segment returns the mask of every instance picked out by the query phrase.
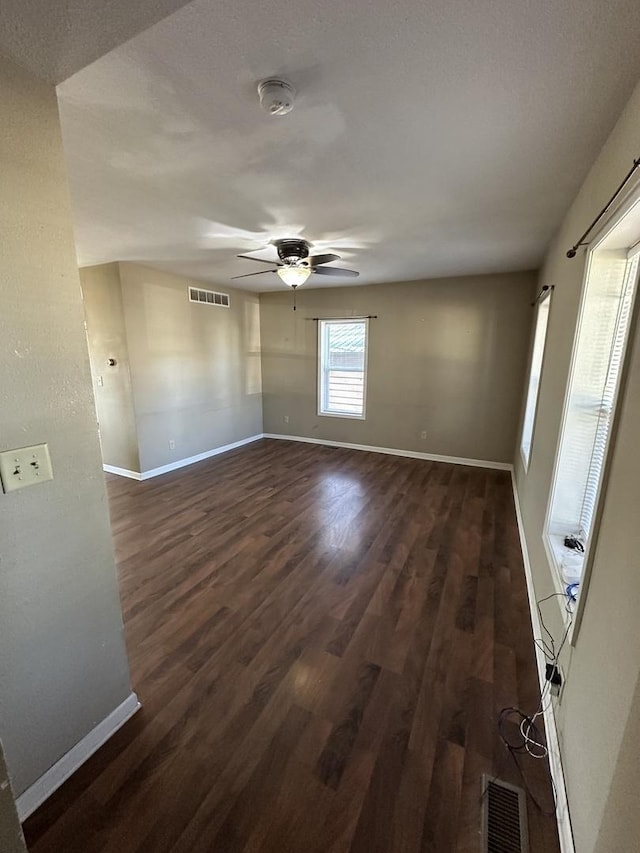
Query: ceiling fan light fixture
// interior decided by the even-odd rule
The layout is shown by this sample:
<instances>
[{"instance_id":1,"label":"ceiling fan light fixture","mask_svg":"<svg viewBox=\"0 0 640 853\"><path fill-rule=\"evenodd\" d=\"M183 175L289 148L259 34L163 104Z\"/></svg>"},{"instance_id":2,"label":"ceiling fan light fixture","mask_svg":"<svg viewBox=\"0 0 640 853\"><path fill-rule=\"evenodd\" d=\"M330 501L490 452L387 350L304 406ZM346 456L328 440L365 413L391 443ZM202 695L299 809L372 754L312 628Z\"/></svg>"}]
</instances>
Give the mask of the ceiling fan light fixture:
<instances>
[{"instance_id":1,"label":"ceiling fan light fixture","mask_svg":"<svg viewBox=\"0 0 640 853\"><path fill-rule=\"evenodd\" d=\"M308 267L288 265L277 268L277 274L282 281L287 285L291 287L297 287L305 283L305 282L311 273L311 269Z\"/></svg>"}]
</instances>

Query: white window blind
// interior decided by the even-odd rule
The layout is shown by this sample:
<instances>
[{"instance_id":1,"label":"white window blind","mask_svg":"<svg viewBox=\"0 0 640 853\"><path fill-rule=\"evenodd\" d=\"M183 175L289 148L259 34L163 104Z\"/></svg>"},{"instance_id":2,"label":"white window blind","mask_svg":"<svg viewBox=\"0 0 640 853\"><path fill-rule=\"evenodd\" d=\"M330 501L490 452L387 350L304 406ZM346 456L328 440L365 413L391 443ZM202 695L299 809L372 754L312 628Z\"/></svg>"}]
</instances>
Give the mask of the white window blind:
<instances>
[{"instance_id":1,"label":"white window blind","mask_svg":"<svg viewBox=\"0 0 640 853\"><path fill-rule=\"evenodd\" d=\"M586 539L590 534L606 456L606 452L611 429L615 401L621 375L637 276L639 255L626 264L622 293L618 300L619 306L609 351L608 366L601 400L597 413L597 419L580 515L579 530Z\"/></svg>"},{"instance_id":2,"label":"white window blind","mask_svg":"<svg viewBox=\"0 0 640 853\"><path fill-rule=\"evenodd\" d=\"M547 533L562 539L567 535L576 535L587 549L601 487L630 324L638 274L638 254L632 257L622 250L604 250L592 254L572 368L564 426L561 439Z\"/></svg>"},{"instance_id":3,"label":"white window blind","mask_svg":"<svg viewBox=\"0 0 640 853\"><path fill-rule=\"evenodd\" d=\"M319 320L318 336L318 375L318 414L358 418L365 418L365 403L368 320Z\"/></svg>"},{"instance_id":4,"label":"white window blind","mask_svg":"<svg viewBox=\"0 0 640 853\"><path fill-rule=\"evenodd\" d=\"M542 300L538 303L530 372L523 424L521 443L521 452L526 470L530 462L531 449L543 361L546 338L550 309L551 294L551 288Z\"/></svg>"}]
</instances>

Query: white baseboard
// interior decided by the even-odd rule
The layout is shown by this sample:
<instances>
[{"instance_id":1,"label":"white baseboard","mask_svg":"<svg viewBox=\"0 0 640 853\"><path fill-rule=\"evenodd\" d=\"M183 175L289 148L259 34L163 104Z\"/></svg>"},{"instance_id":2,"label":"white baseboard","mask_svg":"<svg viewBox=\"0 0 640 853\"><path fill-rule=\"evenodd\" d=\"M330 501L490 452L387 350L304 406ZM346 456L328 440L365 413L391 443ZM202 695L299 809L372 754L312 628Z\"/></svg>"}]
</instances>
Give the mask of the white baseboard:
<instances>
[{"instance_id":1,"label":"white baseboard","mask_svg":"<svg viewBox=\"0 0 640 853\"><path fill-rule=\"evenodd\" d=\"M548 703L544 710L544 718L550 768L556 792L556 815L561 853L575 853L575 848L572 830L557 727L552 703ZM516 514L526 579L530 611L534 637L542 637L542 630L536 600L531 567L514 471L512 470L512 482ZM545 673L546 660L542 651L536 643L535 648L540 690L544 690L546 682Z\"/></svg>"},{"instance_id":2,"label":"white baseboard","mask_svg":"<svg viewBox=\"0 0 640 853\"><path fill-rule=\"evenodd\" d=\"M329 446L439 462L502 470L511 470L512 466L508 463L433 454L408 450L342 442L298 436L280 434L260 433L233 443L226 445L143 472L137 472L109 465L103 465L103 469L107 472L137 480L146 480L195 463L253 442L262 438L285 440Z\"/></svg>"},{"instance_id":3,"label":"white baseboard","mask_svg":"<svg viewBox=\"0 0 640 853\"><path fill-rule=\"evenodd\" d=\"M178 460L159 467L142 472L135 472L130 470L104 464L103 469L107 472L137 480L146 480L198 462L229 451L253 442L264 437L262 433L260 433L238 441L189 457Z\"/></svg>"},{"instance_id":4,"label":"white baseboard","mask_svg":"<svg viewBox=\"0 0 640 853\"><path fill-rule=\"evenodd\" d=\"M132 692L127 698L70 750L64 755L32 785L16 799L16 803L19 817L22 822L28 817L50 796L86 761L124 725L139 709L141 705L136 694Z\"/></svg>"},{"instance_id":5,"label":"white baseboard","mask_svg":"<svg viewBox=\"0 0 640 853\"><path fill-rule=\"evenodd\" d=\"M273 439L316 444L397 456L477 467L510 471L512 467L511 463L496 462L467 458L447 456L407 450L342 442L290 435L265 433L262 437L269 439Z\"/></svg>"},{"instance_id":6,"label":"white baseboard","mask_svg":"<svg viewBox=\"0 0 640 853\"><path fill-rule=\"evenodd\" d=\"M136 480L141 480L142 477L141 473L111 465L103 464L103 470L106 472L125 477Z\"/></svg>"}]
</instances>

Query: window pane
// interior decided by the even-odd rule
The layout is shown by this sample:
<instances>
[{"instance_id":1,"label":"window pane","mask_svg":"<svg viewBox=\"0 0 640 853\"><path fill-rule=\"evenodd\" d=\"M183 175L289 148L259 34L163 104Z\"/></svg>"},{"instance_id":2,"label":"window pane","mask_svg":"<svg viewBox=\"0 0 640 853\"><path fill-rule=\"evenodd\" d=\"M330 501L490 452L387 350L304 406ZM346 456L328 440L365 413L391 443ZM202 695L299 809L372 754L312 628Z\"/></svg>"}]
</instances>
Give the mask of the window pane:
<instances>
[{"instance_id":1,"label":"window pane","mask_svg":"<svg viewBox=\"0 0 640 853\"><path fill-rule=\"evenodd\" d=\"M618 301L619 306L608 359L608 368L598 412L597 421L581 511L579 527L584 536L588 538L591 530L596 501L605 461L607 445L612 423L614 402L619 383L633 302L634 288L638 267L638 256L631 262L627 263L622 293Z\"/></svg>"},{"instance_id":2,"label":"window pane","mask_svg":"<svg viewBox=\"0 0 640 853\"><path fill-rule=\"evenodd\" d=\"M548 533L559 538L561 544L565 535L578 535L586 550L591 534L613 421L615 400L619 385L633 304L638 268L638 256L629 261L624 250L600 250L592 254L572 368L564 426L560 444L553 499L549 519ZM576 554L570 554L571 560L575 570Z\"/></svg>"},{"instance_id":3,"label":"window pane","mask_svg":"<svg viewBox=\"0 0 640 853\"><path fill-rule=\"evenodd\" d=\"M521 448L526 467L528 467L530 456L542 367L545 343L549 316L551 291L538 306L530 375L523 425Z\"/></svg>"},{"instance_id":4,"label":"window pane","mask_svg":"<svg viewBox=\"0 0 640 853\"><path fill-rule=\"evenodd\" d=\"M319 388L320 392L319 412L325 414L339 414L355 417L363 417L364 411L367 321L320 321L320 356L319 360L320 374Z\"/></svg>"}]
</instances>

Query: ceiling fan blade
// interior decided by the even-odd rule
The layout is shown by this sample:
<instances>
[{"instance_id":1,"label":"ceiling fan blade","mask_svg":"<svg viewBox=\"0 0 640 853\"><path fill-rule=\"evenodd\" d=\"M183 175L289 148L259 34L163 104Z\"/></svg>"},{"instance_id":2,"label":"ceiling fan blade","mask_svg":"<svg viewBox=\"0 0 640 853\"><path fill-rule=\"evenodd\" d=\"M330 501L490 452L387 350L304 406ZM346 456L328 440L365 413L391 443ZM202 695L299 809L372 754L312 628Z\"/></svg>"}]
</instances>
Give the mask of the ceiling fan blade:
<instances>
[{"instance_id":1,"label":"ceiling fan blade","mask_svg":"<svg viewBox=\"0 0 640 853\"><path fill-rule=\"evenodd\" d=\"M316 266L328 263L336 260L340 260L340 256L333 254L327 253L329 254L322 254L309 257L308 260L311 266Z\"/></svg>"},{"instance_id":2,"label":"ceiling fan blade","mask_svg":"<svg viewBox=\"0 0 640 853\"><path fill-rule=\"evenodd\" d=\"M258 275L262 275L266 273L271 272L275 273L277 271L274 269L270 270L262 270L252 273L236 276L231 277L233 281L233 279L237 279Z\"/></svg>"},{"instance_id":3,"label":"ceiling fan blade","mask_svg":"<svg viewBox=\"0 0 640 853\"><path fill-rule=\"evenodd\" d=\"M359 276L359 272L353 270L331 267L318 267L312 269L312 273L316 274L340 277L355 277Z\"/></svg>"},{"instance_id":4,"label":"ceiling fan blade","mask_svg":"<svg viewBox=\"0 0 640 853\"><path fill-rule=\"evenodd\" d=\"M277 262L273 261L265 260L263 259L241 254L236 257L240 258L247 259L258 262L267 264L272 265Z\"/></svg>"}]
</instances>

